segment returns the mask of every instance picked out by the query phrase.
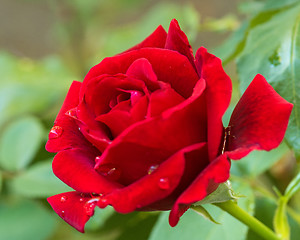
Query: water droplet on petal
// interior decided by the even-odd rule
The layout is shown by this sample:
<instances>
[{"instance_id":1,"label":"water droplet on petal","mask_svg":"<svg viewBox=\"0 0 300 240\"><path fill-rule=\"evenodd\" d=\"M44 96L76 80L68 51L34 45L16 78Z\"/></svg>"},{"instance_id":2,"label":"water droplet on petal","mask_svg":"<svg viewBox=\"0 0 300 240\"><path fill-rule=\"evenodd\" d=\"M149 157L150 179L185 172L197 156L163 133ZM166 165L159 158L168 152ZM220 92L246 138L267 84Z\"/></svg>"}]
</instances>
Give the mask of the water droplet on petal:
<instances>
[{"instance_id":1,"label":"water droplet on petal","mask_svg":"<svg viewBox=\"0 0 300 240\"><path fill-rule=\"evenodd\" d=\"M101 158L101 156L96 156L95 159L96 164Z\"/></svg>"},{"instance_id":2,"label":"water droplet on petal","mask_svg":"<svg viewBox=\"0 0 300 240\"><path fill-rule=\"evenodd\" d=\"M67 201L67 196L62 196L60 200L61 203L63 203Z\"/></svg>"},{"instance_id":3,"label":"water droplet on petal","mask_svg":"<svg viewBox=\"0 0 300 240\"><path fill-rule=\"evenodd\" d=\"M94 198L90 200L84 205L84 208L85 212L88 216L92 216L94 213L94 208L96 207L97 203L99 200L99 198Z\"/></svg>"},{"instance_id":4,"label":"water droplet on petal","mask_svg":"<svg viewBox=\"0 0 300 240\"><path fill-rule=\"evenodd\" d=\"M167 178L161 178L160 180L159 178L158 186L162 189L166 189L170 188L170 186L169 179Z\"/></svg>"},{"instance_id":5,"label":"water droplet on petal","mask_svg":"<svg viewBox=\"0 0 300 240\"><path fill-rule=\"evenodd\" d=\"M61 136L63 131L62 127L58 126L53 126L55 127L52 127L50 131L48 137L50 138L48 139L53 139L57 138Z\"/></svg>"},{"instance_id":6,"label":"water droplet on petal","mask_svg":"<svg viewBox=\"0 0 300 240\"><path fill-rule=\"evenodd\" d=\"M107 199L103 197L102 199L101 197L98 203L98 206L101 208L105 208L108 204L108 200Z\"/></svg>"},{"instance_id":7,"label":"water droplet on petal","mask_svg":"<svg viewBox=\"0 0 300 240\"><path fill-rule=\"evenodd\" d=\"M148 172L149 175L153 173L159 166L160 165L153 165L149 167Z\"/></svg>"},{"instance_id":8,"label":"water droplet on petal","mask_svg":"<svg viewBox=\"0 0 300 240\"><path fill-rule=\"evenodd\" d=\"M61 211L61 217L64 217L65 215L65 211Z\"/></svg>"},{"instance_id":9,"label":"water droplet on petal","mask_svg":"<svg viewBox=\"0 0 300 240\"><path fill-rule=\"evenodd\" d=\"M107 164L105 165L99 166L98 171L100 174L104 176L113 181L117 181L120 177L121 175L121 171L115 167L114 168L111 164Z\"/></svg>"},{"instance_id":10,"label":"water droplet on petal","mask_svg":"<svg viewBox=\"0 0 300 240\"><path fill-rule=\"evenodd\" d=\"M77 119L77 109L75 108L73 108L69 110L64 114L75 119Z\"/></svg>"},{"instance_id":11,"label":"water droplet on petal","mask_svg":"<svg viewBox=\"0 0 300 240\"><path fill-rule=\"evenodd\" d=\"M79 201L82 202L84 201L84 198L80 198Z\"/></svg>"}]
</instances>

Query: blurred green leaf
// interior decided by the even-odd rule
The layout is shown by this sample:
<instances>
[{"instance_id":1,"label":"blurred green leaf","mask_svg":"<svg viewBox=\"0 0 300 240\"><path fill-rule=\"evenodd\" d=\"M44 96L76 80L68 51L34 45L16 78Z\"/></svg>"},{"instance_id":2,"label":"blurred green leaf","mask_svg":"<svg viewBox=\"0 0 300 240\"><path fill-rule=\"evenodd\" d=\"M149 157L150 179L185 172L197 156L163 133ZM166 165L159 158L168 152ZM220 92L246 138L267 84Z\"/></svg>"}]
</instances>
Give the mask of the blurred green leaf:
<instances>
[{"instance_id":1,"label":"blurred green leaf","mask_svg":"<svg viewBox=\"0 0 300 240\"><path fill-rule=\"evenodd\" d=\"M272 229L274 213L276 209L276 202L272 199L260 197L258 197L257 199L256 197L255 208L255 217L262 222L267 226ZM300 226L288 213L288 220L291 230L291 240L298 240L300 235ZM260 237L250 230L249 231L247 239L248 240L265 240Z\"/></svg>"},{"instance_id":2,"label":"blurred green leaf","mask_svg":"<svg viewBox=\"0 0 300 240\"><path fill-rule=\"evenodd\" d=\"M289 150L285 143L283 142L279 147L268 152L266 151L254 151L252 152L241 160L237 161L232 161L231 173L234 175L243 177L248 176L253 178L264 172L269 169L272 165L283 157Z\"/></svg>"},{"instance_id":3,"label":"blurred green leaf","mask_svg":"<svg viewBox=\"0 0 300 240\"><path fill-rule=\"evenodd\" d=\"M107 219L112 216L115 212L113 208L110 206L109 206L104 209L101 209L97 207L95 208L95 212L93 216L87 223L85 227L86 232L87 231L91 231L96 230L103 226Z\"/></svg>"},{"instance_id":4,"label":"blurred green leaf","mask_svg":"<svg viewBox=\"0 0 300 240\"><path fill-rule=\"evenodd\" d=\"M0 194L2 190L3 178L3 174L1 170L0 173Z\"/></svg>"},{"instance_id":5,"label":"blurred green leaf","mask_svg":"<svg viewBox=\"0 0 300 240\"><path fill-rule=\"evenodd\" d=\"M48 57L37 62L27 58L17 58L4 52L0 52L0 70L1 74L0 85L0 109L1 115L0 124L0 128L2 127L3 123L18 115L26 113L38 113L45 112L49 115L49 108L60 100L65 93L67 87L75 77L62 62L58 57Z\"/></svg>"},{"instance_id":6,"label":"blurred green leaf","mask_svg":"<svg viewBox=\"0 0 300 240\"><path fill-rule=\"evenodd\" d=\"M288 143L295 151L297 159L300 155L300 80L300 33L299 29L300 17L300 4L296 4L290 7L274 13L262 23L253 24L248 34L244 50L238 60L238 71L240 78L240 82L241 92L243 92L257 73L263 74L276 91L287 100L295 105L292 113L288 129L285 136Z\"/></svg>"},{"instance_id":7,"label":"blurred green leaf","mask_svg":"<svg viewBox=\"0 0 300 240\"><path fill-rule=\"evenodd\" d=\"M48 197L56 194L73 190L61 181L53 174L51 165L52 161L47 160L36 164L22 172L11 181L10 186L13 191L18 194L29 197Z\"/></svg>"},{"instance_id":8,"label":"blurred green leaf","mask_svg":"<svg viewBox=\"0 0 300 240\"><path fill-rule=\"evenodd\" d=\"M28 165L33 159L37 151L41 144L44 137L44 131L43 127L38 119L32 116L28 116L23 118L16 120L7 126L2 135L0 139L0 163L3 168L10 171L14 171L22 169Z\"/></svg>"},{"instance_id":9,"label":"blurred green leaf","mask_svg":"<svg viewBox=\"0 0 300 240\"><path fill-rule=\"evenodd\" d=\"M164 239L180 240L184 239L195 240L203 239L208 240L224 240L228 239L233 240L242 240L246 239L247 227L225 212L214 206L209 204L204 206L209 213L220 225L215 224L201 217L193 211L189 210L182 216L178 224L175 228L170 228L168 221L169 212L162 213L150 236L150 240L166 240ZM253 212L254 197L251 189L249 185L238 182L234 182L234 190L248 197L239 199L239 205L249 213Z\"/></svg>"},{"instance_id":10,"label":"blurred green leaf","mask_svg":"<svg viewBox=\"0 0 300 240\"><path fill-rule=\"evenodd\" d=\"M284 196L289 200L298 190L299 192L300 186L300 171L293 179L289 184L286 189L285 192Z\"/></svg>"},{"instance_id":11,"label":"blurred green leaf","mask_svg":"<svg viewBox=\"0 0 300 240\"><path fill-rule=\"evenodd\" d=\"M15 240L42 240L46 239L51 235L54 230L56 226L54 215L51 214L43 208L40 205L30 201L28 201L24 200L18 202L6 201L6 203L2 202L0 204L0 238L4 240L4 239Z\"/></svg>"}]
</instances>

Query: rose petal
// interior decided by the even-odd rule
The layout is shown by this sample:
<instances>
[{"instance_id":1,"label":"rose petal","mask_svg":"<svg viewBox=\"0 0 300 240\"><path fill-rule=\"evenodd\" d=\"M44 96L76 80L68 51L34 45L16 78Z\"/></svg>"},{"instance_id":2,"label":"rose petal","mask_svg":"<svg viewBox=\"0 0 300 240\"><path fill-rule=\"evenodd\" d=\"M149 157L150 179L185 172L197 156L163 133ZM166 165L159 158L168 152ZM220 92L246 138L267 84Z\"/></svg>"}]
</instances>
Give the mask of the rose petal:
<instances>
[{"instance_id":1,"label":"rose petal","mask_svg":"<svg viewBox=\"0 0 300 240\"><path fill-rule=\"evenodd\" d=\"M148 47L155 48L164 48L165 43L167 35L167 34L163 27L161 25L157 27L157 28L153 33L140 43L135 46L131 48L124 52L128 52L130 51Z\"/></svg>"},{"instance_id":2,"label":"rose petal","mask_svg":"<svg viewBox=\"0 0 300 240\"><path fill-rule=\"evenodd\" d=\"M196 145L189 146L181 150L170 157L162 163L152 172L126 187L112 192L104 197L102 202L106 203L98 206L103 207L111 204L115 209L117 211L121 213L128 213L144 207L161 199L165 198L173 192L181 181L182 177L185 172L186 165L189 165L185 156L194 151L204 144L194 144ZM196 170L201 163L200 162L194 166ZM200 161L196 158L193 158L192 161ZM191 174L194 170L189 169Z\"/></svg>"},{"instance_id":3,"label":"rose petal","mask_svg":"<svg viewBox=\"0 0 300 240\"><path fill-rule=\"evenodd\" d=\"M110 181L106 178L94 170L95 158L97 155L97 153L83 150L79 149L72 149L59 152L54 158L52 165L54 174L61 180L69 186L76 190L76 191L88 193L106 194L116 189L121 187L121 185L114 182Z\"/></svg>"},{"instance_id":4,"label":"rose petal","mask_svg":"<svg viewBox=\"0 0 300 240\"><path fill-rule=\"evenodd\" d=\"M206 82L206 90L205 90L207 106L208 137L208 147L210 160L213 160L218 154L219 150L222 140L223 130L222 117L229 105L231 97L232 88L232 84L230 79L227 74L223 71L221 60L213 55L207 52L205 48L201 47L196 54L196 61L195 63L199 74Z\"/></svg>"},{"instance_id":5,"label":"rose petal","mask_svg":"<svg viewBox=\"0 0 300 240\"><path fill-rule=\"evenodd\" d=\"M220 183L225 182L229 177L230 166L230 162L225 154L223 154L211 162L200 174L193 182L180 196L177 200L172 209L169 218L169 222L172 227L176 226L178 222L181 215L183 214L186 207L191 205L191 204L201 200L204 198L216 189Z\"/></svg>"},{"instance_id":6,"label":"rose petal","mask_svg":"<svg viewBox=\"0 0 300 240\"><path fill-rule=\"evenodd\" d=\"M153 70L153 69L150 63L147 59L143 58L141 58L136 60L131 64L126 73L126 75L134 78L139 79L144 81L147 87L150 91L155 91L153 90L159 89L159 84L157 81L157 77Z\"/></svg>"},{"instance_id":7,"label":"rose petal","mask_svg":"<svg viewBox=\"0 0 300 240\"><path fill-rule=\"evenodd\" d=\"M69 110L76 107L79 103L79 94L82 83L77 81L73 81L70 87L63 104L56 118L55 122L56 122L62 118L65 118L65 113Z\"/></svg>"},{"instance_id":8,"label":"rose petal","mask_svg":"<svg viewBox=\"0 0 300 240\"><path fill-rule=\"evenodd\" d=\"M184 154L185 162L185 168L184 173L178 185L171 195L157 202L152 203L142 210L170 210L174 204L174 203L185 189L190 185L199 174L209 163L207 148L207 143L198 143L193 145L191 145L179 151Z\"/></svg>"},{"instance_id":9,"label":"rose petal","mask_svg":"<svg viewBox=\"0 0 300 240\"><path fill-rule=\"evenodd\" d=\"M149 105L148 110L148 117L152 117L156 116L160 114L164 111L177 105L185 100L185 99L169 86L168 88L165 88L157 90L150 95Z\"/></svg>"},{"instance_id":10,"label":"rose petal","mask_svg":"<svg viewBox=\"0 0 300 240\"><path fill-rule=\"evenodd\" d=\"M96 169L104 165L108 164L117 168L122 172L120 182L125 185L130 184L145 175L151 165L158 164L173 153L187 146L200 142L205 142L207 134L206 127L206 112L203 92L205 88L205 81L200 79L196 86L193 94L190 98L178 105L166 111L157 117L134 124L120 134L105 151L96 163ZM145 164L146 161L149 165Z\"/></svg>"},{"instance_id":11,"label":"rose petal","mask_svg":"<svg viewBox=\"0 0 300 240\"><path fill-rule=\"evenodd\" d=\"M239 159L247 155L251 151L255 149L258 150L270 150L277 147L283 139L288 123L289 117L294 106L281 97L267 82L262 75L258 74L246 90L236 106L232 114L229 125L230 127L230 135L228 138L227 153L230 158L235 159Z\"/></svg>"},{"instance_id":12,"label":"rose petal","mask_svg":"<svg viewBox=\"0 0 300 240\"><path fill-rule=\"evenodd\" d=\"M98 76L102 74L111 74L126 73L131 64L136 60L142 58L146 58L150 63L159 81L170 83L171 87L184 97L187 98L191 96L194 87L199 78L199 77L195 70L187 58L178 52L172 51L166 49L152 48L145 48L133 51L112 57L106 58L97 65L92 68L86 76L83 83L82 89L80 93L80 97L82 97L82 93L85 92L86 86L91 79Z\"/></svg>"},{"instance_id":13,"label":"rose petal","mask_svg":"<svg viewBox=\"0 0 300 240\"><path fill-rule=\"evenodd\" d=\"M194 62L194 57L192 48L189 43L188 39L184 32L181 30L179 25L176 19L173 19L170 24L166 41L165 48L168 49L176 51L187 57L192 65L193 66L195 67Z\"/></svg>"},{"instance_id":14,"label":"rose petal","mask_svg":"<svg viewBox=\"0 0 300 240\"><path fill-rule=\"evenodd\" d=\"M62 219L82 233L84 232L84 227L86 223L94 213L94 209L96 205L92 200L94 198L88 195L83 195L77 192L67 192L63 193L49 197L47 200L53 209Z\"/></svg>"},{"instance_id":15,"label":"rose petal","mask_svg":"<svg viewBox=\"0 0 300 240\"><path fill-rule=\"evenodd\" d=\"M108 126L112 134L113 138L117 137L117 136L131 124L131 118L129 113L125 111L115 110L110 112L106 114L103 114L97 117L96 120L102 122Z\"/></svg>"},{"instance_id":16,"label":"rose petal","mask_svg":"<svg viewBox=\"0 0 300 240\"><path fill-rule=\"evenodd\" d=\"M66 115L67 111L77 106L79 102L79 91L81 86L81 82L74 81L71 86L59 113L56 118L54 126L49 134L49 138L46 144L46 150L50 152L56 152L67 149L74 148L92 148L91 144L85 139L78 129L78 126L75 120L71 117ZM52 131L56 131L58 133L55 135L53 135Z\"/></svg>"}]
</instances>

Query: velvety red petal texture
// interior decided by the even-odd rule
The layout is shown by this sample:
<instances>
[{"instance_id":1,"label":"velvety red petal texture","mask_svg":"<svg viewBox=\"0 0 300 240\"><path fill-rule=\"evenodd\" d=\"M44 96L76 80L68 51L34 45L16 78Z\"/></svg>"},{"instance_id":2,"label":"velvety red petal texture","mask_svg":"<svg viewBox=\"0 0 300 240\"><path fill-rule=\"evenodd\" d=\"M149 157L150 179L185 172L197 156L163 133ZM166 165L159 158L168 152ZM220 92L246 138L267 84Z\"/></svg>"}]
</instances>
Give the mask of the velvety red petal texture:
<instances>
[{"instance_id":1,"label":"velvety red petal texture","mask_svg":"<svg viewBox=\"0 0 300 240\"><path fill-rule=\"evenodd\" d=\"M199 74L206 82L206 89L205 91L207 107L208 141L208 147L210 160L213 160L219 153L219 149L222 141L223 131L223 126L222 119L223 115L228 107L230 102L232 90L232 85L231 80L228 76L224 71L222 65L221 60L215 56L207 52L205 48L202 47L197 50L195 63Z\"/></svg>"},{"instance_id":2,"label":"velvety red petal texture","mask_svg":"<svg viewBox=\"0 0 300 240\"><path fill-rule=\"evenodd\" d=\"M157 81L157 77L150 63L147 59L143 58L142 58L135 60L129 67L126 73L127 76L142 80L144 81L148 89L152 91L153 91L160 88L159 84Z\"/></svg>"},{"instance_id":3,"label":"velvety red petal texture","mask_svg":"<svg viewBox=\"0 0 300 240\"><path fill-rule=\"evenodd\" d=\"M137 208L141 208L166 197L177 187L180 182L183 175L186 169L186 154L193 151L206 144L196 144L182 149L173 155L150 172L135 182L124 188L115 191L103 197L100 207L104 207L109 204L113 206L115 210L121 213L128 213L133 211L137 209ZM197 160L193 159L195 161Z\"/></svg>"},{"instance_id":4,"label":"velvety red petal texture","mask_svg":"<svg viewBox=\"0 0 300 240\"><path fill-rule=\"evenodd\" d=\"M56 118L54 127L52 129L49 134L49 138L46 144L46 150L50 152L56 152L67 149L74 148L92 148L91 144L87 141L78 129L78 125L76 123L75 119L65 114L69 111L69 110L77 106L79 102L79 94L81 83L76 81L74 81L70 87L70 88L60 111Z\"/></svg>"},{"instance_id":5,"label":"velvety red petal texture","mask_svg":"<svg viewBox=\"0 0 300 240\"><path fill-rule=\"evenodd\" d=\"M164 112L163 114L151 119L140 122L131 126L115 139L102 155L96 165L96 169L104 165L114 166L122 172L119 182L125 185L130 184L146 174L150 166L158 164L173 153L187 146L197 143L206 141L206 109L203 105L203 100L204 96L202 94L205 88L205 84L204 80L199 80L196 86L193 94L190 98L178 105Z\"/></svg>"},{"instance_id":6,"label":"velvety red petal texture","mask_svg":"<svg viewBox=\"0 0 300 240\"><path fill-rule=\"evenodd\" d=\"M94 213L94 209L96 206L96 202L92 200L95 197L88 195L84 195L78 192L67 192L63 193L49 197L47 200L53 209L61 218L79 231L83 233L84 231L84 227L86 223Z\"/></svg>"},{"instance_id":7,"label":"velvety red petal texture","mask_svg":"<svg viewBox=\"0 0 300 240\"><path fill-rule=\"evenodd\" d=\"M106 194L118 188L123 187L119 184L111 181L94 170L95 159L98 154L89 151L78 149L74 149L70 150L60 151L54 158L52 166L54 174L61 180L69 186L77 191L85 193L89 193Z\"/></svg>"},{"instance_id":8,"label":"velvety red petal texture","mask_svg":"<svg viewBox=\"0 0 300 240\"><path fill-rule=\"evenodd\" d=\"M167 34L163 27L161 25L157 27L157 28L153 33L140 43L133 47L127 50L126 52L143 48L151 47L154 48L164 48L165 43L167 35Z\"/></svg>"},{"instance_id":9,"label":"velvety red petal texture","mask_svg":"<svg viewBox=\"0 0 300 240\"><path fill-rule=\"evenodd\" d=\"M168 49L176 51L187 57L193 66L194 66L194 57L192 48L189 43L188 39L184 32L181 30L177 21L178 20L173 19L170 24L166 41L165 48Z\"/></svg>"},{"instance_id":10,"label":"velvety red petal texture","mask_svg":"<svg viewBox=\"0 0 300 240\"><path fill-rule=\"evenodd\" d=\"M178 222L180 217L184 212L183 210L186 209L186 206L190 206L191 204L201 200L211 193L217 188L220 183L224 182L229 179L230 166L230 162L225 154L223 154L210 163L199 175L193 182L180 196L175 203L170 213L169 222L171 226L176 226Z\"/></svg>"},{"instance_id":11,"label":"velvety red petal texture","mask_svg":"<svg viewBox=\"0 0 300 240\"><path fill-rule=\"evenodd\" d=\"M95 66L89 71L84 80L82 88L80 92L80 98L82 98L85 91L86 86L91 79L98 76L102 74L108 74L112 75L120 73L126 73L131 64L136 60L142 58L146 58L151 65L159 81L170 83L173 89L187 99L191 95L194 87L199 78L199 77L194 68L186 57L181 54L177 52L165 49L151 48L145 48L136 50L112 57L104 58L99 64Z\"/></svg>"},{"instance_id":12,"label":"velvety red petal texture","mask_svg":"<svg viewBox=\"0 0 300 240\"><path fill-rule=\"evenodd\" d=\"M227 153L231 159L239 159L245 156L252 150L270 150L277 147L283 139L288 123L289 117L292 111L293 105L285 100L277 93L275 91L262 75L258 74L253 80L246 90L236 106L232 114L229 125L230 134L228 138Z\"/></svg>"}]
</instances>

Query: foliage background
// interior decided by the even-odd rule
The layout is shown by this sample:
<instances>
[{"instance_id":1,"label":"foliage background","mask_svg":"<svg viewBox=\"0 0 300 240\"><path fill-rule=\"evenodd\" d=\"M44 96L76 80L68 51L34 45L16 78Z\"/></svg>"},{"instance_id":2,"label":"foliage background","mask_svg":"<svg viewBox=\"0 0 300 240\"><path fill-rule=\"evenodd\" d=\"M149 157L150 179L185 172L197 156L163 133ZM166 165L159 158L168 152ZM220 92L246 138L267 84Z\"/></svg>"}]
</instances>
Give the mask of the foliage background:
<instances>
[{"instance_id":1,"label":"foliage background","mask_svg":"<svg viewBox=\"0 0 300 240\"><path fill-rule=\"evenodd\" d=\"M129 0L96 1L92 0L0 0L0 146L0 239L20 240L73 239L103 239L107 240L142 239L158 240L163 239L220 239L247 240L260 239L254 233L228 215L213 206L205 206L221 226L203 219L191 210L187 212L177 227L173 229L168 226L167 213L134 213L126 215L117 214L110 208L99 210L86 227L86 234L79 233L61 220L52 210L46 201L47 196L70 190L54 176L51 170L51 162L54 155L46 152L44 148L48 132L62 103L68 88L73 80L82 80L88 69L102 60L106 56L110 56L125 50L142 40L161 24L167 29L171 19L176 18L187 35L195 52L200 46L204 46L221 58L227 72L233 80L234 88L232 103L224 119L226 123L235 104L256 73L263 73L276 90L284 97L295 104L290 126L284 143L277 149L270 152L255 152L241 161L233 163L231 179L235 190L245 197L238 200L241 206L271 227L279 198L273 189L283 193L289 183L299 171L299 164L296 160L300 151L300 117L298 117L300 96L299 63L300 56L299 11L299 0L278 1L274 0L187 1ZM288 219L292 232L291 238L296 240L300 233L300 195L296 193L289 202Z\"/></svg>"}]
</instances>

